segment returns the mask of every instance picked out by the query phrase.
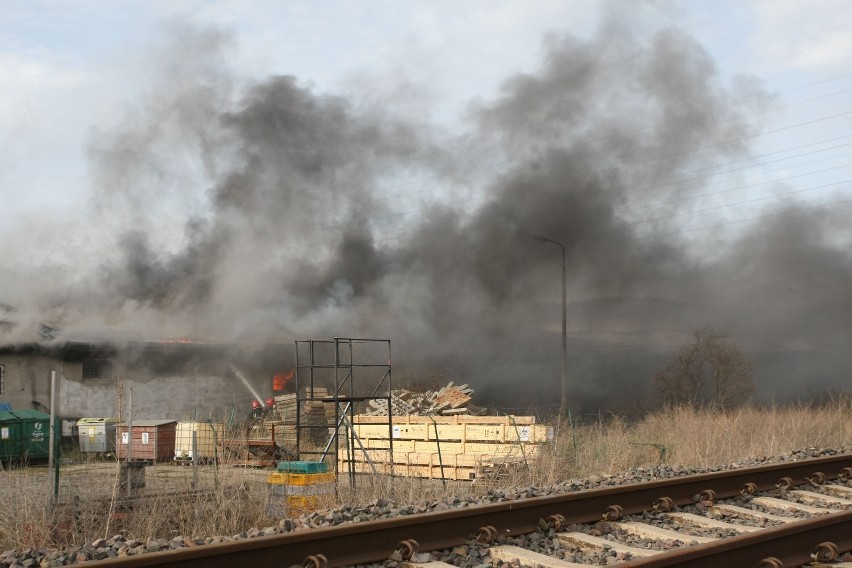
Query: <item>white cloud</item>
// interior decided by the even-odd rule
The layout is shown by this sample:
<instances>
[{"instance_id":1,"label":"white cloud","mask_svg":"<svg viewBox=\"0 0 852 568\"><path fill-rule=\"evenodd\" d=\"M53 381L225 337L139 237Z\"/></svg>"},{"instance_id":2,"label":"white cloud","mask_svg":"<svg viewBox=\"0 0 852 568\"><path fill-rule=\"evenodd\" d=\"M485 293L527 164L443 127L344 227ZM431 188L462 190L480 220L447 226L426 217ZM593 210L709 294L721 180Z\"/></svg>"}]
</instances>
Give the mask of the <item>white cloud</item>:
<instances>
[{"instance_id":1,"label":"white cloud","mask_svg":"<svg viewBox=\"0 0 852 568\"><path fill-rule=\"evenodd\" d=\"M94 75L87 70L71 67L39 56L10 52L0 52L0 84L4 85L4 103L0 108L0 128L7 129L28 116L32 117L36 102L44 98L60 98L68 91L82 88L93 81Z\"/></svg>"},{"instance_id":2,"label":"white cloud","mask_svg":"<svg viewBox=\"0 0 852 568\"><path fill-rule=\"evenodd\" d=\"M42 53L7 52L0 52L0 83L3 87L3 101L0 105L0 145L5 149L0 156L0 197L7 215L7 224L14 221L19 213L45 202L60 203L73 198L71 188L78 187L83 174L82 149L82 136L88 126L92 103L96 98L89 93L91 87L97 83L97 76L90 70L72 65Z\"/></svg>"},{"instance_id":3,"label":"white cloud","mask_svg":"<svg viewBox=\"0 0 852 568\"><path fill-rule=\"evenodd\" d=\"M752 41L752 47L758 64L768 67L772 71L796 69L806 71L835 71L847 69L852 55L852 36L849 32L849 23L852 19L852 2L845 0L815 0L811 2L796 0L759 0L753 5L756 29Z\"/></svg>"}]
</instances>

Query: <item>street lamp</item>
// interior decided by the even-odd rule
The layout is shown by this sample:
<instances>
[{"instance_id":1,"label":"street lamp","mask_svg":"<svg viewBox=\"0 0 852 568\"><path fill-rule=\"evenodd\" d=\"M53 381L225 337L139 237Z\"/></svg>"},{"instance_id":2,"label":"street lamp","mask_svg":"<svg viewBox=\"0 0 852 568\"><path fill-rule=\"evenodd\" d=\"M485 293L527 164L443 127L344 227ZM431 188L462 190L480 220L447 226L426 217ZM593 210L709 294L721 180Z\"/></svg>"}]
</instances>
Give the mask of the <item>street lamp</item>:
<instances>
[{"instance_id":1,"label":"street lamp","mask_svg":"<svg viewBox=\"0 0 852 568\"><path fill-rule=\"evenodd\" d=\"M562 392L560 410L560 416L563 417L567 415L568 405L568 398L567 393L568 389L567 376L567 336L566 325L567 321L566 286L566 257L565 248L560 242L541 236L532 236L535 240L552 243L559 246L562 252L562 373L561 377L562 381Z\"/></svg>"}]
</instances>

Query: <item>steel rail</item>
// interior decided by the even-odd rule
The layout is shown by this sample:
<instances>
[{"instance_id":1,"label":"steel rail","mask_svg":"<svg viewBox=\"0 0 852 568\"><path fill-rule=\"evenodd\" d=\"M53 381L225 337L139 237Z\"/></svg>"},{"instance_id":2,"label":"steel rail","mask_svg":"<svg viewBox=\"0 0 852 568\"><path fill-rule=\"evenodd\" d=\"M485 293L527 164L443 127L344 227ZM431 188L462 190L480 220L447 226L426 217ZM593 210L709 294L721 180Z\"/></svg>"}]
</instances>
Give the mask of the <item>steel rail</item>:
<instances>
[{"instance_id":1,"label":"steel rail","mask_svg":"<svg viewBox=\"0 0 852 568\"><path fill-rule=\"evenodd\" d=\"M779 566L800 566L811 563L814 559L811 555L820 543L831 542L841 551L852 550L852 510L836 513L781 526L718 540L714 542L679 549L643 559L619 564L619 568L666 568L670 567L715 568L722 566L741 567L758 567L765 559L776 558Z\"/></svg>"},{"instance_id":2,"label":"steel rail","mask_svg":"<svg viewBox=\"0 0 852 568\"><path fill-rule=\"evenodd\" d=\"M826 480L837 478L845 468L852 468L852 453L843 455L687 476L598 489L482 505L466 508L299 531L250 539L100 561L97 566L128 568L155 566L197 568L216 568L235 565L282 566L309 564L336 566L348 566L382 561L388 558L407 540L421 551L446 549L463 543L485 527L493 527L492 534L515 536L534 532L542 519L565 524L594 522L607 515L614 520L619 514L634 514L649 510L658 499L668 497L674 506L694 503L694 496L711 491L710 499L732 498L746 490L763 491L774 489L787 478L795 485L805 483L819 472Z\"/></svg>"}]
</instances>

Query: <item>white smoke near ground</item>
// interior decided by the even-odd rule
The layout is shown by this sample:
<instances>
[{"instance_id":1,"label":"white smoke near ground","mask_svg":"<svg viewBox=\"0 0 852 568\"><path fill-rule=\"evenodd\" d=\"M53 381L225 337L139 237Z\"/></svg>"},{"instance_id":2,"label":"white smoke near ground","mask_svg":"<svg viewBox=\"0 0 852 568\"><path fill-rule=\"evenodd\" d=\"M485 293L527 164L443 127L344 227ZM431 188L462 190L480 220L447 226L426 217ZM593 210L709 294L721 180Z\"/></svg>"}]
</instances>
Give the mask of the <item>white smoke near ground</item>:
<instances>
[{"instance_id":1,"label":"white smoke near ground","mask_svg":"<svg viewBox=\"0 0 852 568\"><path fill-rule=\"evenodd\" d=\"M725 83L708 54L687 34L674 28L643 34L612 18L590 39L551 36L539 68L507 78L496 98L471 102L461 131L450 134L430 124L419 98L406 107L407 84L399 97L343 95L318 91L298 77L274 76L241 83L227 66L228 35L182 26L159 56L161 73L147 97L109 129L91 134L92 205L84 221L64 223L64 229L102 239L75 256L38 263L18 257L0 309L4 342L42 341L45 323L53 340L117 341L185 336L201 340L283 342L314 337L390 337L397 367L418 378L440 373L461 378L495 401L520 405L552 401L559 377L559 250L531 238L537 234L564 243L568 267L572 400L582 407L633 408L646 394L651 371L694 328L709 323L752 352L764 377L762 396L799 396L838 387L849 369L848 277L852 269L843 214L805 208L789 199L731 237L712 230L687 238L682 213L694 209L692 198L707 192L714 176L696 175L749 156L749 141L762 127L752 115L772 101L748 77ZM33 280L35 273L61 277Z\"/></svg>"}]
</instances>

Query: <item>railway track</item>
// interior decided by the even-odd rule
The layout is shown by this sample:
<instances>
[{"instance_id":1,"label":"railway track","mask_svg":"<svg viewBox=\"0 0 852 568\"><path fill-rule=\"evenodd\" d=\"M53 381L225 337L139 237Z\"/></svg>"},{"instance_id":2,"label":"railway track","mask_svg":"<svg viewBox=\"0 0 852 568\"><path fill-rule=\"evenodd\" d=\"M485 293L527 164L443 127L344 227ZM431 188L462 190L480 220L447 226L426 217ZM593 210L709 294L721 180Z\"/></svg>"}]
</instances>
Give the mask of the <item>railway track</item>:
<instances>
[{"instance_id":1,"label":"railway track","mask_svg":"<svg viewBox=\"0 0 852 568\"><path fill-rule=\"evenodd\" d=\"M438 568L435 557L451 561L460 559L467 565L500 563L549 568L569 568L591 564L564 561L570 553L604 565L625 567L712 566L776 568L799 566L815 561L832 564L852 549L852 454L834 456L735 470L496 503L472 507L323 528L102 561L97 564L104 568L162 567L285 566L299 565L314 568L363 565L391 560L390 565L432 563L429 568ZM517 547L517 542L536 543L531 547ZM833 566L852 566L849 562Z\"/></svg>"}]
</instances>

